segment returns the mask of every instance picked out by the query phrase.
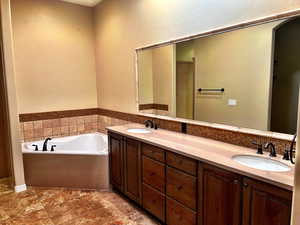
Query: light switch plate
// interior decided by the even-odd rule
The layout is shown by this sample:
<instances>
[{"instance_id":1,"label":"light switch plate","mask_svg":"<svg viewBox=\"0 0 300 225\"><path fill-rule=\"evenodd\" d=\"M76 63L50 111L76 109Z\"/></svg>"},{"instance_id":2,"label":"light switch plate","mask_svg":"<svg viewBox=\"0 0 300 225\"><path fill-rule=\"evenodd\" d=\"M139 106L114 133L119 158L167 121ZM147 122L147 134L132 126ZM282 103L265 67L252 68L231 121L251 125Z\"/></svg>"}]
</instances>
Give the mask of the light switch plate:
<instances>
[{"instance_id":1,"label":"light switch plate","mask_svg":"<svg viewBox=\"0 0 300 225\"><path fill-rule=\"evenodd\" d=\"M237 100L235 99L228 99L228 105L231 106L236 106L237 104Z\"/></svg>"}]
</instances>

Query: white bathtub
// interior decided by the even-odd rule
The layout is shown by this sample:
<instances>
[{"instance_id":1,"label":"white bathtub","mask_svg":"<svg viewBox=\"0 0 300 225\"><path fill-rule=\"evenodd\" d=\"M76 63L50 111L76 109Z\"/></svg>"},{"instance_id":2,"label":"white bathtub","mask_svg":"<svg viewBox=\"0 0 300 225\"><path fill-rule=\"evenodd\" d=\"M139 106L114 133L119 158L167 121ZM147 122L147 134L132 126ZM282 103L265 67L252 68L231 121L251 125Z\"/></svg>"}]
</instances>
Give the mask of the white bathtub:
<instances>
[{"instance_id":1,"label":"white bathtub","mask_svg":"<svg viewBox=\"0 0 300 225\"><path fill-rule=\"evenodd\" d=\"M71 136L59 138L54 138L48 142L48 151L42 151L44 140L33 142L27 142L22 144L22 153L45 154L60 154L83 155L108 155L108 139L106 135L99 133L92 133L90 134L86 134L75 136ZM32 145L38 145L39 151L34 151L36 148ZM56 145L53 152L50 151L52 145Z\"/></svg>"},{"instance_id":2,"label":"white bathtub","mask_svg":"<svg viewBox=\"0 0 300 225\"><path fill-rule=\"evenodd\" d=\"M48 142L48 150L44 152L42 150L44 140L24 143L22 147L24 166L26 184L30 186L55 187L62 187L86 189L109 189L108 152L107 135L99 133L94 133L68 137L55 138ZM39 147L39 151L34 151L35 147L31 146L36 143ZM54 152L49 151L51 149L51 145L57 145Z\"/></svg>"}]
</instances>

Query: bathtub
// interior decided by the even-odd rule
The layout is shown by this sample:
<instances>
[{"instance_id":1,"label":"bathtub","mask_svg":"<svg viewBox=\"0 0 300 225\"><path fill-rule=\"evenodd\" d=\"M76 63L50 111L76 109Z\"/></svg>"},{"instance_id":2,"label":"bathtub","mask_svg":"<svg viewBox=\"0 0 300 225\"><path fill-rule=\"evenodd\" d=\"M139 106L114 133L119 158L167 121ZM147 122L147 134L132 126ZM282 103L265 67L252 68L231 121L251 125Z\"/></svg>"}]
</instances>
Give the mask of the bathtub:
<instances>
[{"instance_id":1,"label":"bathtub","mask_svg":"<svg viewBox=\"0 0 300 225\"><path fill-rule=\"evenodd\" d=\"M48 151L41 151L44 141L27 142L22 144L23 159L24 163L25 178L26 184L30 186L53 187L62 187L88 189L109 189L108 164L108 152L107 135L96 133L88 134L58 138L54 138L48 142ZM54 152L49 151L52 145L56 145ZM34 144L38 146L39 151L35 151L35 147L31 146Z\"/></svg>"}]
</instances>

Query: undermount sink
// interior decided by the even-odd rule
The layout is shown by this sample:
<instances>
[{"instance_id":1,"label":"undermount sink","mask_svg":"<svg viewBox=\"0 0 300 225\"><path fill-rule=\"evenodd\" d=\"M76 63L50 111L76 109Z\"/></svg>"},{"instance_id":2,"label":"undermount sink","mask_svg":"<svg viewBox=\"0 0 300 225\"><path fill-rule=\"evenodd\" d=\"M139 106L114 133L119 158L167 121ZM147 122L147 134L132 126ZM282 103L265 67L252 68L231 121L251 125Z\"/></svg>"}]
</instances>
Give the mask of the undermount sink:
<instances>
[{"instance_id":1,"label":"undermount sink","mask_svg":"<svg viewBox=\"0 0 300 225\"><path fill-rule=\"evenodd\" d=\"M151 133L151 131L147 129L143 128L133 128L126 130L130 133L134 133L143 134Z\"/></svg>"},{"instance_id":2,"label":"undermount sink","mask_svg":"<svg viewBox=\"0 0 300 225\"><path fill-rule=\"evenodd\" d=\"M279 162L280 161L273 160L269 158L265 158L257 156L245 155L237 155L232 157L233 160L243 165L253 168L267 171L280 172L285 172L290 170L291 168L283 163Z\"/></svg>"}]
</instances>

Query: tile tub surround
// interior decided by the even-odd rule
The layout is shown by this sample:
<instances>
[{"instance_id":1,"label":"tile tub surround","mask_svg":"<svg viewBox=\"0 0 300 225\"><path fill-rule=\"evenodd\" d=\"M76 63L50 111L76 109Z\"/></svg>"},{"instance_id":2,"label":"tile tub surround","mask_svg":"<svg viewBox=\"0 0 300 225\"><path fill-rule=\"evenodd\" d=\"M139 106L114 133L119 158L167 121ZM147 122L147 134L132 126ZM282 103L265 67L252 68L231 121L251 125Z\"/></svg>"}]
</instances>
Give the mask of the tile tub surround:
<instances>
[{"instance_id":1,"label":"tile tub surround","mask_svg":"<svg viewBox=\"0 0 300 225\"><path fill-rule=\"evenodd\" d=\"M42 188L30 187L27 191L20 193L12 193L1 196L0 207L0 224L3 225L101 225L157 225L159 224L114 192L108 191L103 192L74 190L59 188Z\"/></svg>"},{"instance_id":2,"label":"tile tub surround","mask_svg":"<svg viewBox=\"0 0 300 225\"><path fill-rule=\"evenodd\" d=\"M177 132L181 132L182 123L187 124L187 133L193 135L212 139L232 144L255 149L257 147L252 144L253 140L259 143L273 142L275 144L277 152L281 154L290 146L291 135L281 134L248 129L244 128L238 128L229 126L196 121L192 121L181 119L169 118L162 116L158 116L147 114L133 114L97 108L85 109L38 113L20 114L21 132L22 141L34 141L42 139L48 136L57 137L74 135L98 131L99 132L106 133L105 127L121 125L131 123L138 123L142 124L146 119L154 119L160 128Z\"/></svg>"},{"instance_id":3,"label":"tile tub surround","mask_svg":"<svg viewBox=\"0 0 300 225\"><path fill-rule=\"evenodd\" d=\"M230 144L205 138L164 130L162 129L154 130L150 133L144 134L129 133L127 130L131 128L142 128L143 126L139 124L127 124L127 125L108 127L107 129L112 132L120 134L143 142L148 143L179 154L222 168L254 179L269 183L288 190L293 190L294 180L294 166L288 161L283 160L281 154L271 159L279 161L291 167L291 170L287 172L273 172L255 169L242 165L231 159L235 155L242 155L244 154L257 156L256 152L248 148ZM259 157L264 157L269 158L269 154L265 154Z\"/></svg>"},{"instance_id":4,"label":"tile tub surround","mask_svg":"<svg viewBox=\"0 0 300 225\"><path fill-rule=\"evenodd\" d=\"M97 132L98 130L98 115L89 115L87 116L69 117L53 119L43 120L30 121L26 122L21 122L20 126L21 132L21 137L25 142L30 141L40 140L49 137L57 137L77 135L81 134Z\"/></svg>"}]
</instances>

